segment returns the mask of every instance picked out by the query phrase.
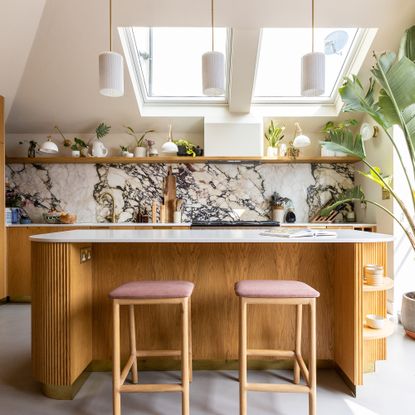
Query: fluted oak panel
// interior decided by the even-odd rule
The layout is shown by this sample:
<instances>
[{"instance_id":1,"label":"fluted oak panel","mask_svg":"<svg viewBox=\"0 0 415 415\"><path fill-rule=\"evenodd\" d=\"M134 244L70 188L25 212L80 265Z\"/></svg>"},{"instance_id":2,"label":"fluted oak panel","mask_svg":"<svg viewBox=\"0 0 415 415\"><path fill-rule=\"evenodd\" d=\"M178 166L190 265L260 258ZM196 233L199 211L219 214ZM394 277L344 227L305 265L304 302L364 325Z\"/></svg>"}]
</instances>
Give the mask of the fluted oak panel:
<instances>
[{"instance_id":1,"label":"fluted oak panel","mask_svg":"<svg viewBox=\"0 0 415 415\"><path fill-rule=\"evenodd\" d=\"M91 262L80 264L80 249L82 245L61 243L32 243L32 366L34 378L47 385L71 385L91 361L92 353L91 290Z\"/></svg>"}]
</instances>

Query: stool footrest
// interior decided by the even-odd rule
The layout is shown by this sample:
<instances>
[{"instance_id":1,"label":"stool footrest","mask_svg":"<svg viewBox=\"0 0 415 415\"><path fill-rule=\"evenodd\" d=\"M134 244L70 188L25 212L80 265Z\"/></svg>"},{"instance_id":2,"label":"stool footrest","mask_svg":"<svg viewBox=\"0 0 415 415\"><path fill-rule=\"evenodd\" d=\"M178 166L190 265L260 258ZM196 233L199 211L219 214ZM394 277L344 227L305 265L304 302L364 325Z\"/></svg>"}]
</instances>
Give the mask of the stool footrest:
<instances>
[{"instance_id":1,"label":"stool footrest","mask_svg":"<svg viewBox=\"0 0 415 415\"><path fill-rule=\"evenodd\" d=\"M295 358L295 352L290 350L282 350L262 349L248 349L247 352L247 356L257 356L274 357L291 358Z\"/></svg>"},{"instance_id":2,"label":"stool footrest","mask_svg":"<svg viewBox=\"0 0 415 415\"><path fill-rule=\"evenodd\" d=\"M300 367L300 369L308 385L310 384L309 377L309 371L305 363L303 358L300 354L296 354L296 356L295 357Z\"/></svg>"},{"instance_id":3,"label":"stool footrest","mask_svg":"<svg viewBox=\"0 0 415 415\"><path fill-rule=\"evenodd\" d=\"M126 364L122 370L120 378L120 382L121 386L125 381L132 366L134 362L135 358L135 356L131 355L130 356Z\"/></svg>"},{"instance_id":4,"label":"stool footrest","mask_svg":"<svg viewBox=\"0 0 415 415\"><path fill-rule=\"evenodd\" d=\"M135 384L131 385L124 385L120 386L119 391L123 393L135 393L139 392L146 393L171 392L183 392L183 386L179 384L143 384L141 385Z\"/></svg>"},{"instance_id":5,"label":"stool footrest","mask_svg":"<svg viewBox=\"0 0 415 415\"><path fill-rule=\"evenodd\" d=\"M305 385L287 384L276 384L254 383L246 383L245 389L249 391L266 392L270 392L293 393L310 393L310 387Z\"/></svg>"},{"instance_id":6,"label":"stool footrest","mask_svg":"<svg viewBox=\"0 0 415 415\"><path fill-rule=\"evenodd\" d=\"M137 350L136 353L137 357L180 357L181 355L181 351L179 350L161 350L141 351Z\"/></svg>"}]
</instances>

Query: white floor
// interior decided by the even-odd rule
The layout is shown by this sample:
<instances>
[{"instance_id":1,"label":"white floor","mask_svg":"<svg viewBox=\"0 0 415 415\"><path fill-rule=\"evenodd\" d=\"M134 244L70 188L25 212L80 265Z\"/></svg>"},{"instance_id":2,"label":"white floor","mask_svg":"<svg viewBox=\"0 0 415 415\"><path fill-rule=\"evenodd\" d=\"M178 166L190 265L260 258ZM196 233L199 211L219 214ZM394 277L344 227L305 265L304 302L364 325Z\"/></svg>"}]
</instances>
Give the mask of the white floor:
<instances>
[{"instance_id":1,"label":"white floor","mask_svg":"<svg viewBox=\"0 0 415 415\"><path fill-rule=\"evenodd\" d=\"M31 378L30 357L30 305L9 304L0 306L0 414L15 415L56 415L60 414L93 415L111 414L111 374L106 372L102 373L92 373L89 378L73 401L58 401L42 396L37 383ZM318 371L318 415L415 415L415 343L403 335L402 328L398 327L396 334L388 340L389 356L387 361L378 363L376 374L365 375L365 386L359 389L357 398L351 397L342 381L334 371L328 370ZM238 393L237 372L219 372L202 371L195 372L191 389L191 415L238 415ZM248 415L296 415L307 414L307 399L305 395L261 393L249 393L248 398ZM179 394L130 394L122 397L122 414L172 415L181 413ZM143 372L140 377L143 382L178 382L178 373ZM276 372L250 372L250 379L273 382L284 382L284 377L291 376L288 371Z\"/></svg>"}]
</instances>

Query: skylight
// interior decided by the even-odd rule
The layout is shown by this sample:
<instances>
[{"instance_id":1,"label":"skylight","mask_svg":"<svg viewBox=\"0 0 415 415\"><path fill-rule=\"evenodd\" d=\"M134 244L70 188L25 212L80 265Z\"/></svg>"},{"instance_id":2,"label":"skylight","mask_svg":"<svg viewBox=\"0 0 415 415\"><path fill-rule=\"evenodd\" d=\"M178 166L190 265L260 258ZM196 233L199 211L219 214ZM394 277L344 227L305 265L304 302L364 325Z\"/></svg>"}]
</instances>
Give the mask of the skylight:
<instances>
[{"instance_id":1,"label":"skylight","mask_svg":"<svg viewBox=\"0 0 415 415\"><path fill-rule=\"evenodd\" d=\"M301 96L301 57L311 51L311 28L264 28L262 33L256 77L253 102L332 102L336 96L338 87L354 56L353 50L359 42L359 30L355 28L319 28L315 30L315 51L325 52L326 57L326 71L325 92L321 97L313 98L306 98Z\"/></svg>"},{"instance_id":2,"label":"skylight","mask_svg":"<svg viewBox=\"0 0 415 415\"><path fill-rule=\"evenodd\" d=\"M190 102L194 101L201 102L226 102L226 96L220 97L207 97L202 94L202 55L211 49L211 28L185 28L175 27L165 28L134 27L132 28L124 28L124 34L127 41L134 66L136 76L143 98L145 102ZM225 53L226 61L229 62L229 47L228 30L224 28L215 28L215 50Z\"/></svg>"}]
</instances>

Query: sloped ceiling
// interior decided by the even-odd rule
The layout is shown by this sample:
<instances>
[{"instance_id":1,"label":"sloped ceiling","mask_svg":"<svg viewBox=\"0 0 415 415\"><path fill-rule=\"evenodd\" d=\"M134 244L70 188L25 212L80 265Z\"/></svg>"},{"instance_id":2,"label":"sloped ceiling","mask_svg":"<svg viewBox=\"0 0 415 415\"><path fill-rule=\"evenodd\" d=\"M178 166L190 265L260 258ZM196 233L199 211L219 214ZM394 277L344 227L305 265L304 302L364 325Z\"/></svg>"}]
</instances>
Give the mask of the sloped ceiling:
<instances>
[{"instance_id":1,"label":"sloped ceiling","mask_svg":"<svg viewBox=\"0 0 415 415\"><path fill-rule=\"evenodd\" d=\"M129 124L141 129L164 127L171 120L163 118L140 118L128 72L125 77L125 96L120 98L107 98L98 94L98 54L108 48L108 6L105 0L47 0L22 78L12 67L0 69L0 91L12 104L5 129L10 133L46 133L57 123L64 131L88 132L101 120L111 123L114 132L121 129L123 124ZM316 18L318 26L343 27L378 27L379 31L373 46L374 50L396 49L403 30L415 22L415 4L413 0L346 0L343 7L339 7L339 1L327 0L316 0ZM210 0L113 0L114 16L114 26L209 26ZM216 0L217 25L229 27L303 27L310 25L310 0L293 0L286 2L271 0ZM202 119L185 117L174 120L175 130L192 133L203 131ZM22 19L22 14L35 15L29 6L42 1L38 0L14 0L24 12L13 17L14 21L8 23L18 30L29 23ZM25 46L17 43L14 36L9 36L8 47L16 48L23 57ZM21 79L16 94L4 94L6 85L16 82L16 78ZM362 71L364 76L368 75L372 57L368 57ZM113 49L123 52L117 35ZM0 0L1 4L14 2L12 0Z\"/></svg>"}]
</instances>

